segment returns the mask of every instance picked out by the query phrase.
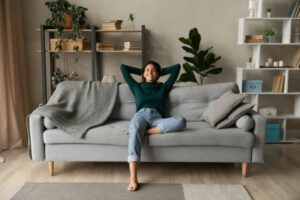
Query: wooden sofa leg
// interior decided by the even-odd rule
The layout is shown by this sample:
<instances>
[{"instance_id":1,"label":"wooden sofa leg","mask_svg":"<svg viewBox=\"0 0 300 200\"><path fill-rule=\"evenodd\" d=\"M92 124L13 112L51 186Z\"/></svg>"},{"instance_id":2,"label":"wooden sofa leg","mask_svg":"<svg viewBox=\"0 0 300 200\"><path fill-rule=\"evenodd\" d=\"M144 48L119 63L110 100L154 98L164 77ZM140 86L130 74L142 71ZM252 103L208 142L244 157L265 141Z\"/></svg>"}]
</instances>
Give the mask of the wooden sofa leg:
<instances>
[{"instance_id":1,"label":"wooden sofa leg","mask_svg":"<svg viewBox=\"0 0 300 200\"><path fill-rule=\"evenodd\" d=\"M49 175L52 176L53 176L54 168L54 161L50 161L48 162L49 170Z\"/></svg>"},{"instance_id":2,"label":"wooden sofa leg","mask_svg":"<svg viewBox=\"0 0 300 200\"><path fill-rule=\"evenodd\" d=\"M247 167L248 163L244 162L242 164L242 174L245 178L247 175Z\"/></svg>"}]
</instances>

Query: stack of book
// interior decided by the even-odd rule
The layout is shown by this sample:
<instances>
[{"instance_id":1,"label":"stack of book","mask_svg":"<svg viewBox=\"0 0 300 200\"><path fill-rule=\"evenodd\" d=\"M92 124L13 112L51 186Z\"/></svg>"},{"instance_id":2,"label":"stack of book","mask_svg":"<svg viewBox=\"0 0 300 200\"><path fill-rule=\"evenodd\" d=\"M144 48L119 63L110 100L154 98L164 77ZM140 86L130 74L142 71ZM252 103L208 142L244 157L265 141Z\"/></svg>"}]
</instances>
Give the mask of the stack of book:
<instances>
[{"instance_id":1,"label":"stack of book","mask_svg":"<svg viewBox=\"0 0 300 200\"><path fill-rule=\"evenodd\" d=\"M264 36L262 35L246 35L245 43L263 43L264 41Z\"/></svg>"},{"instance_id":2,"label":"stack of book","mask_svg":"<svg viewBox=\"0 0 300 200\"><path fill-rule=\"evenodd\" d=\"M285 76L283 75L278 75L276 76L275 77L273 83L272 92L283 92L284 86L284 82Z\"/></svg>"},{"instance_id":3,"label":"stack of book","mask_svg":"<svg viewBox=\"0 0 300 200\"><path fill-rule=\"evenodd\" d=\"M114 44L112 43L96 43L96 50L99 51L113 51L114 49Z\"/></svg>"},{"instance_id":4,"label":"stack of book","mask_svg":"<svg viewBox=\"0 0 300 200\"><path fill-rule=\"evenodd\" d=\"M141 51L142 49L141 43L139 42L135 42L127 41L129 42L124 42L124 46L123 51Z\"/></svg>"},{"instance_id":5,"label":"stack of book","mask_svg":"<svg viewBox=\"0 0 300 200\"><path fill-rule=\"evenodd\" d=\"M299 18L300 16L300 0L297 0L293 1L293 2L288 14L288 17Z\"/></svg>"},{"instance_id":6,"label":"stack of book","mask_svg":"<svg viewBox=\"0 0 300 200\"><path fill-rule=\"evenodd\" d=\"M123 21L124 20L107 20L103 22L102 27L103 30L117 30L121 29L121 25Z\"/></svg>"}]
</instances>

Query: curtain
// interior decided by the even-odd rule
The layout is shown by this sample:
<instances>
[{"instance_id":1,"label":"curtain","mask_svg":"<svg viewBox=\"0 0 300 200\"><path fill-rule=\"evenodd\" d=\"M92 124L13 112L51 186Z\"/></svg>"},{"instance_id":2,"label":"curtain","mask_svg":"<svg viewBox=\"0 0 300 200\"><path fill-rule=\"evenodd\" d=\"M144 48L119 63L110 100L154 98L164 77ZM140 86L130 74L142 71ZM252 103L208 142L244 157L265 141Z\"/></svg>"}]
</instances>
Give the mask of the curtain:
<instances>
[{"instance_id":1,"label":"curtain","mask_svg":"<svg viewBox=\"0 0 300 200\"><path fill-rule=\"evenodd\" d=\"M13 149L27 146L27 136L25 120L26 115L29 113L29 108L27 86L26 68L25 63L23 30L21 12L21 0L0 0L0 149Z\"/></svg>"}]
</instances>

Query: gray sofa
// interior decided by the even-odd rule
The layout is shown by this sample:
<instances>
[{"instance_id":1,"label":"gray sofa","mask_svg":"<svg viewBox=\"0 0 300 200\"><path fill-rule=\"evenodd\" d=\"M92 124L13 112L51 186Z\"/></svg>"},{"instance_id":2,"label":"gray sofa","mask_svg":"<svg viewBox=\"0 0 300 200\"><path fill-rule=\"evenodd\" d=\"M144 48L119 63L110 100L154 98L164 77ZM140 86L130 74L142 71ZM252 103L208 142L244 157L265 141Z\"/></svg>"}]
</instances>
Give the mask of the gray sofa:
<instances>
[{"instance_id":1,"label":"gray sofa","mask_svg":"<svg viewBox=\"0 0 300 200\"><path fill-rule=\"evenodd\" d=\"M219 162L242 163L242 174L246 177L247 163L264 163L264 152L266 120L263 116L256 113L251 114L255 122L253 130L249 132L236 128L217 129L210 127L208 123L199 120L204 110L211 102L219 97L228 90L239 92L236 83L219 83L200 86L193 86L173 87L166 101L165 108L165 117L180 115L186 118L187 122L187 126L185 130L178 132L154 135L144 137L141 159L141 162ZM85 138L79 139L66 134L54 127L51 127L43 117L36 115L31 115L29 119L28 127L30 131L29 139L30 143L30 156L33 161L48 161L49 165L49 173L53 176L54 165L54 161L88 161L111 162L127 162L127 151L128 135L123 134L128 128L130 120L136 111L135 99L130 90L127 84L119 84L117 99L113 110L108 120L100 126L90 129L86 134Z\"/></svg>"}]
</instances>

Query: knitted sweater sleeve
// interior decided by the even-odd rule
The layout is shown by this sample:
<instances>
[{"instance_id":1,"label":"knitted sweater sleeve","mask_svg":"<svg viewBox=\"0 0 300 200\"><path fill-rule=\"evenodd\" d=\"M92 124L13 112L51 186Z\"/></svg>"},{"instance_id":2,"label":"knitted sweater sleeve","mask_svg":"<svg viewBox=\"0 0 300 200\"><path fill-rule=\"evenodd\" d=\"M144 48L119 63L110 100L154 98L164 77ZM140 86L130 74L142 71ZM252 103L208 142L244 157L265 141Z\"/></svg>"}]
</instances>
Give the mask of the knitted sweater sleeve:
<instances>
[{"instance_id":1,"label":"knitted sweater sleeve","mask_svg":"<svg viewBox=\"0 0 300 200\"><path fill-rule=\"evenodd\" d=\"M173 85L177 79L177 78L179 74L180 68L180 64L174 64L176 65L169 66L165 68L162 69L162 76L167 74L171 74L170 75L166 82L164 83L166 91L169 92L172 88Z\"/></svg>"},{"instance_id":2,"label":"knitted sweater sleeve","mask_svg":"<svg viewBox=\"0 0 300 200\"><path fill-rule=\"evenodd\" d=\"M134 93L134 89L138 83L134 80L130 74L132 73L134 74L141 75L141 69L139 68L134 67L122 64L121 63L120 69L125 80L129 86L132 92Z\"/></svg>"}]
</instances>

